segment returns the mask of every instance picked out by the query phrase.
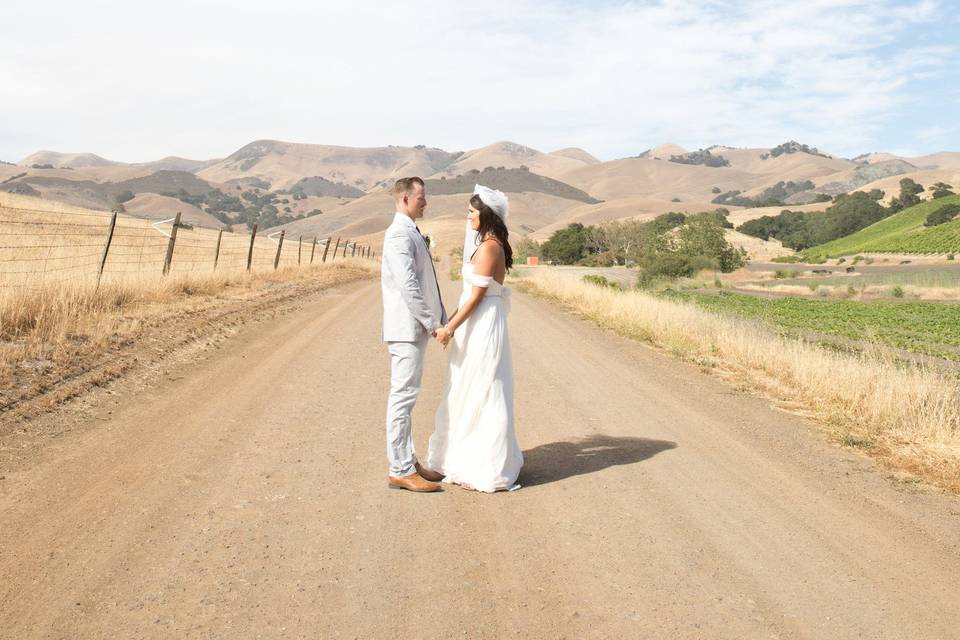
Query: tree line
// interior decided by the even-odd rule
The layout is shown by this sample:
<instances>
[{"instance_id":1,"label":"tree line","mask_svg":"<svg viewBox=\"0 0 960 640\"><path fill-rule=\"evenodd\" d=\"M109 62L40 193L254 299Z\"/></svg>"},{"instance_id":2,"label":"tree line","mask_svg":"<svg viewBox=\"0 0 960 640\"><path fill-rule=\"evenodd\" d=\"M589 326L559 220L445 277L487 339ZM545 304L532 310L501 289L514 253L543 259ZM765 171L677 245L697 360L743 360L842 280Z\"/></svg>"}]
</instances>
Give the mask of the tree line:
<instances>
[{"instance_id":1,"label":"tree line","mask_svg":"<svg viewBox=\"0 0 960 640\"><path fill-rule=\"evenodd\" d=\"M779 240L784 246L799 251L825 243L851 234L921 202L919 194L925 191L924 186L909 178L903 178L900 182L900 192L886 207L880 202L886 194L877 188L867 192L860 191L836 196L832 205L823 212L800 212L785 210L775 216L763 216L744 223L737 229L742 233L765 240L772 238ZM953 195L952 185L939 182L930 188L934 199Z\"/></svg>"},{"instance_id":2,"label":"tree line","mask_svg":"<svg viewBox=\"0 0 960 640\"><path fill-rule=\"evenodd\" d=\"M594 226L573 223L554 232L548 240L540 244L524 236L515 246L515 254L520 261L534 255L549 263L564 265L606 266L623 265L639 268L642 280L660 277L688 277L703 269L730 272L742 266L746 263L746 252L742 249L733 247L725 238L724 231L733 226L725 217L730 213L725 208L713 211L691 214L672 212L663 214L649 221L627 220L610 222Z\"/></svg>"}]
</instances>

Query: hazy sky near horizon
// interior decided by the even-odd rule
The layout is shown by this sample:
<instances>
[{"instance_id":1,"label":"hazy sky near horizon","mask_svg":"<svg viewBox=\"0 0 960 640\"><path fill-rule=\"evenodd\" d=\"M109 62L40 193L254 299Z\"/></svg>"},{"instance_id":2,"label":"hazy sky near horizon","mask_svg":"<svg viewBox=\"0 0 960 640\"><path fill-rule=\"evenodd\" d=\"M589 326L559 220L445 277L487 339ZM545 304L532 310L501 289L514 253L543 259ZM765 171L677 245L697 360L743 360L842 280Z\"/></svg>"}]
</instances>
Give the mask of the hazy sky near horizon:
<instances>
[{"instance_id":1,"label":"hazy sky near horizon","mask_svg":"<svg viewBox=\"0 0 960 640\"><path fill-rule=\"evenodd\" d=\"M253 4L211 0L125 1L5 0L0 6L0 23L6 25L0 70L0 160L17 161L37 149L94 153L121 161L147 161L171 154L201 159L224 156L256 138L358 146L427 144L454 152L508 139L546 151L578 146L605 160L637 154L665 141L693 148L717 145L769 147L792 138L845 157L879 149L911 155L960 148L960 66L955 35L960 25L959 0L802 0L596 2L523 0L462 4L416 0L399 6L363 0L333 3L284 0Z\"/></svg>"}]
</instances>

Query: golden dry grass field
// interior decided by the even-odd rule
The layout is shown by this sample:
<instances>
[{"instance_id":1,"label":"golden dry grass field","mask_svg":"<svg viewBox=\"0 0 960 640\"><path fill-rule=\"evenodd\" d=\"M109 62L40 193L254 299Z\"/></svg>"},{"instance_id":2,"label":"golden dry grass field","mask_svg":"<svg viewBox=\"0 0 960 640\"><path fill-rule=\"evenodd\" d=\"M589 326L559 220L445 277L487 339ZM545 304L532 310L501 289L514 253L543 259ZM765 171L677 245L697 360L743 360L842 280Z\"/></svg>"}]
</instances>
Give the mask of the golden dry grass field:
<instances>
[{"instance_id":1,"label":"golden dry grass field","mask_svg":"<svg viewBox=\"0 0 960 640\"><path fill-rule=\"evenodd\" d=\"M325 241L292 236L281 243L277 234L255 236L251 253L251 235L190 226L178 228L168 275L163 272L172 230L172 221L152 222L118 214L99 284L98 279L112 214L5 193L0 195L0 411L18 413L29 400L45 394L60 399L65 382L95 370L110 353L127 349L165 322L173 323L167 339L178 342L176 318L193 315L202 324L202 317L250 309L269 299L274 300L370 275L374 262L355 259L353 245L343 245L334 259L335 245L326 251ZM205 333L207 329L184 322L183 331ZM290 295L270 288L291 286Z\"/></svg>"},{"instance_id":2,"label":"golden dry grass field","mask_svg":"<svg viewBox=\"0 0 960 640\"><path fill-rule=\"evenodd\" d=\"M896 362L882 352L838 353L778 334L755 321L722 316L686 303L661 299L638 290L624 291L591 285L575 275L545 268L530 271L520 282L524 288L555 301L623 335L650 342L709 371L716 371L739 387L758 390L789 407L815 418L844 444L864 449L895 468L906 469L952 491L960 491L960 387L955 374L916 364Z\"/></svg>"}]
</instances>

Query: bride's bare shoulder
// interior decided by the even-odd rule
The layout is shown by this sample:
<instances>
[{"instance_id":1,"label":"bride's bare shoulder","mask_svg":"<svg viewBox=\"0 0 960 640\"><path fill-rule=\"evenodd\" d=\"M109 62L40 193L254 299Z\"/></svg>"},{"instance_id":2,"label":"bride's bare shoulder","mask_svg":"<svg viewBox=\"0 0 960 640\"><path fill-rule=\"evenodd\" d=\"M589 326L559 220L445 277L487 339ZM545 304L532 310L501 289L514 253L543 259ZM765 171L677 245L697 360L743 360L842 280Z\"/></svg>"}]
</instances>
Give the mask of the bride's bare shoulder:
<instances>
[{"instance_id":1,"label":"bride's bare shoulder","mask_svg":"<svg viewBox=\"0 0 960 640\"><path fill-rule=\"evenodd\" d=\"M480 252L486 253L492 256L496 256L504 253L503 247L498 239L494 238L487 238L481 243L478 254Z\"/></svg>"}]
</instances>

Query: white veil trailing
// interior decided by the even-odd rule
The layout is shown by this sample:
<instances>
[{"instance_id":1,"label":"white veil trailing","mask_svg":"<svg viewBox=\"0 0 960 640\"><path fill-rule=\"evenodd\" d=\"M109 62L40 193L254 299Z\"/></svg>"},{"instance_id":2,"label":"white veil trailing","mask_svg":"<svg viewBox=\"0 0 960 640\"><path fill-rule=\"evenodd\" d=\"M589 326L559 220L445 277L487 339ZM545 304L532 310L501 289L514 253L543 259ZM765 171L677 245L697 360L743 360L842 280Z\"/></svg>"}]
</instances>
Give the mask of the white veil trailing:
<instances>
[{"instance_id":1,"label":"white veil trailing","mask_svg":"<svg viewBox=\"0 0 960 640\"><path fill-rule=\"evenodd\" d=\"M473 194L479 196L482 202L488 206L506 225L508 217L509 202L507 197L503 192L481 185L477 184L474 189ZM465 226L465 234L463 252L463 260L468 261L479 243L478 233L472 228L468 219Z\"/></svg>"}]
</instances>

